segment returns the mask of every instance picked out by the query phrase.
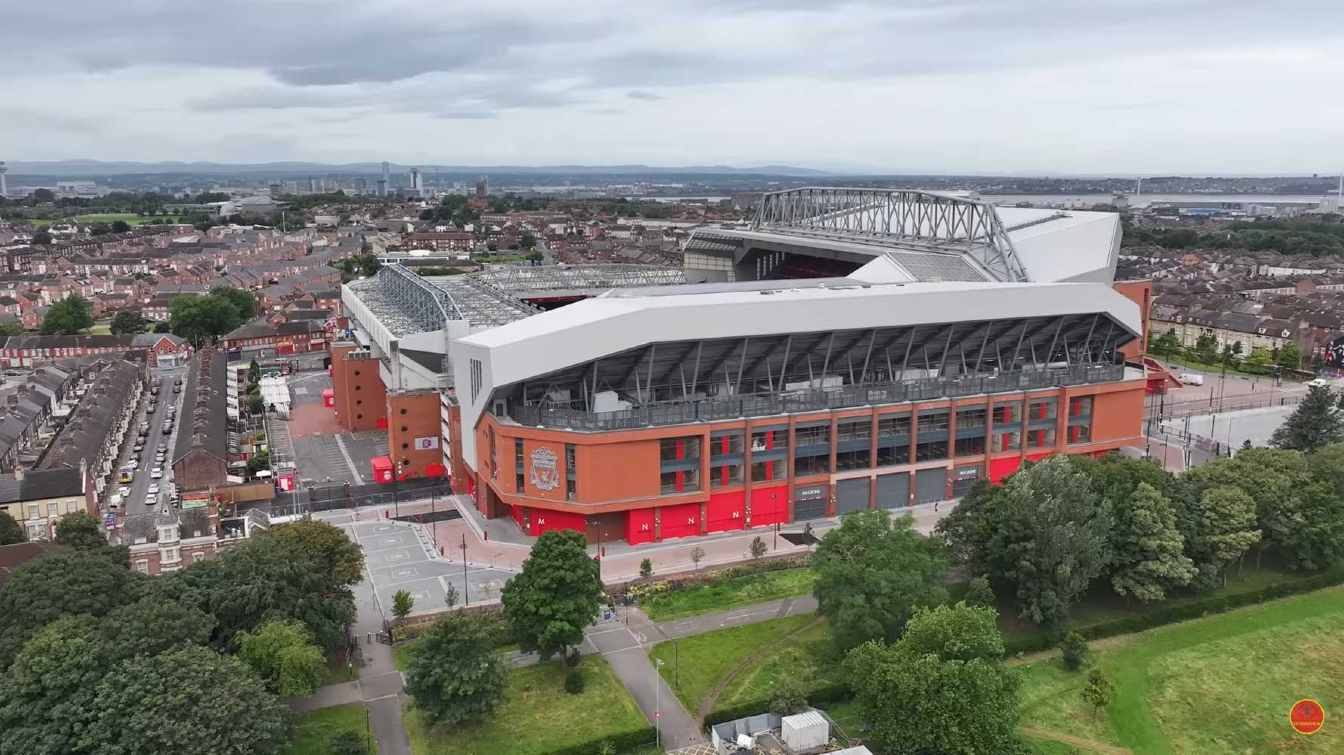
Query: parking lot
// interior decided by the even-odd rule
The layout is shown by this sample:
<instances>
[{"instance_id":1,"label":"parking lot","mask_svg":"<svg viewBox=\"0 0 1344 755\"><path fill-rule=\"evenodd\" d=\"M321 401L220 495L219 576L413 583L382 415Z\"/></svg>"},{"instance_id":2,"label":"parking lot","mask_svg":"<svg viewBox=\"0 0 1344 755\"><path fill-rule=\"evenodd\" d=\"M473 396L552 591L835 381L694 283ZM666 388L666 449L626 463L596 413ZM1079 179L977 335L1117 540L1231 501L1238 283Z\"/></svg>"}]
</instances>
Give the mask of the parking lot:
<instances>
[{"instance_id":1,"label":"parking lot","mask_svg":"<svg viewBox=\"0 0 1344 755\"><path fill-rule=\"evenodd\" d=\"M332 386L326 372L296 374L288 382L291 393L291 415L285 424L292 447L292 456L300 481L309 480L315 485L338 485L345 483L356 485L372 482L371 458L387 454L386 432L381 430L352 433L343 431L337 423L334 411L322 405L322 391Z\"/></svg>"},{"instance_id":2,"label":"parking lot","mask_svg":"<svg viewBox=\"0 0 1344 755\"><path fill-rule=\"evenodd\" d=\"M434 545L418 527L410 523L378 518L377 512L365 512L357 518L354 512L342 511L316 515L322 519L340 527L365 551L367 573L373 584L377 602L384 617L390 619L393 596L398 590L406 590L413 597L415 604L412 614L440 611L445 607L445 595L450 583L457 592L457 605L498 600L500 592L513 571L476 564L485 554L474 553L468 548L465 575L460 550L445 545L444 550L448 557L439 556Z\"/></svg>"}]
</instances>

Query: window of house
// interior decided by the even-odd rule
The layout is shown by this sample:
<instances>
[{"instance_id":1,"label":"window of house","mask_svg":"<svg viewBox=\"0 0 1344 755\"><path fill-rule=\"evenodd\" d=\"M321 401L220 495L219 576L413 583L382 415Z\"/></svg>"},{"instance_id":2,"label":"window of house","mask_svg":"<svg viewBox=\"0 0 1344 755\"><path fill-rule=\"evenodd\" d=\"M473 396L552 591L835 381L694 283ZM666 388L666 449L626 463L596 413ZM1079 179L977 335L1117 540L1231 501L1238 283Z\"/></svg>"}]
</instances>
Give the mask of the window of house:
<instances>
[{"instance_id":1,"label":"window of house","mask_svg":"<svg viewBox=\"0 0 1344 755\"><path fill-rule=\"evenodd\" d=\"M958 456L973 455L981 455L985 453L987 409L981 407L958 409L957 414L956 439L956 452Z\"/></svg>"},{"instance_id":2,"label":"window of house","mask_svg":"<svg viewBox=\"0 0 1344 755\"><path fill-rule=\"evenodd\" d=\"M916 461L920 462L947 458L949 447L950 415L947 409L936 409L919 412L916 430Z\"/></svg>"},{"instance_id":3,"label":"window of house","mask_svg":"<svg viewBox=\"0 0 1344 755\"><path fill-rule=\"evenodd\" d=\"M149 568L148 561L143 559L137 559L134 563L134 569L138 572L145 574L149 574Z\"/></svg>"},{"instance_id":4,"label":"window of house","mask_svg":"<svg viewBox=\"0 0 1344 755\"><path fill-rule=\"evenodd\" d=\"M161 562L171 563L180 561L179 548L175 547L171 547L162 550L162 555Z\"/></svg>"}]
</instances>

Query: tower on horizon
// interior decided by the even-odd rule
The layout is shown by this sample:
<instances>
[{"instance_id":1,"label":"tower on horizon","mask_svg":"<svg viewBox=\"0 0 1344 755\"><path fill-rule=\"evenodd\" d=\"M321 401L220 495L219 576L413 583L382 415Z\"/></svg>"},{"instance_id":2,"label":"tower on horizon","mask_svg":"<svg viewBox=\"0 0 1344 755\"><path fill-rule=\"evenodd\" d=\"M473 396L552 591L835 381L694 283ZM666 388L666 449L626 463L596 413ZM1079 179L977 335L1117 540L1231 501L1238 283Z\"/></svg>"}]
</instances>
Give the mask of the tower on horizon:
<instances>
[{"instance_id":1,"label":"tower on horizon","mask_svg":"<svg viewBox=\"0 0 1344 755\"><path fill-rule=\"evenodd\" d=\"M382 168L382 177L380 185L380 192L383 196L387 195L390 189L390 165L388 161L383 161L381 166Z\"/></svg>"},{"instance_id":2,"label":"tower on horizon","mask_svg":"<svg viewBox=\"0 0 1344 755\"><path fill-rule=\"evenodd\" d=\"M5 174L7 173L8 169L4 161L0 161L0 197L3 197L7 196L7 179Z\"/></svg>"}]
</instances>

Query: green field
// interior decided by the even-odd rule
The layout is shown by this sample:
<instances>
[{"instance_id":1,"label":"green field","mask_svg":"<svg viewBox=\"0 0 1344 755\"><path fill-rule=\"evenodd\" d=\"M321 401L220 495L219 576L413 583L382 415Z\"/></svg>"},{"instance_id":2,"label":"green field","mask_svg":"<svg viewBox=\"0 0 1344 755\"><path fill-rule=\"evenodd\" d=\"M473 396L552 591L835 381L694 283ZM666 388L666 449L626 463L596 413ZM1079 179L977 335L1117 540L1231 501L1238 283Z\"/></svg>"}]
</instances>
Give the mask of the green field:
<instances>
[{"instance_id":1,"label":"green field","mask_svg":"<svg viewBox=\"0 0 1344 755\"><path fill-rule=\"evenodd\" d=\"M179 218L172 216L143 216L132 213L85 213L68 218L48 219L36 219L32 221L35 225L50 225L73 221L82 225L101 223L111 223L117 221L123 221L132 227L141 225L156 224L166 224L179 222Z\"/></svg>"},{"instance_id":2,"label":"green field","mask_svg":"<svg viewBox=\"0 0 1344 755\"><path fill-rule=\"evenodd\" d=\"M815 572L808 568L791 568L757 573L660 593L641 601L641 608L652 620L661 621L680 618L783 598L810 594L816 579Z\"/></svg>"},{"instance_id":3,"label":"green field","mask_svg":"<svg viewBox=\"0 0 1344 755\"><path fill-rule=\"evenodd\" d=\"M377 743L369 734L365 706L361 704L351 704L309 712L296 718L290 744L284 751L284 755L324 755L330 752L332 739L345 732L353 732L366 738L371 744L370 753L377 755Z\"/></svg>"},{"instance_id":4,"label":"green field","mask_svg":"<svg viewBox=\"0 0 1344 755\"><path fill-rule=\"evenodd\" d=\"M581 694L574 695L564 692L563 681L567 670L560 661L512 669L509 673L504 702L487 720L477 724L458 726L442 732L428 730L420 713L410 706L403 717L414 755L534 755L646 727L647 723L631 696L614 676L605 660L598 656L585 656L579 668L585 676L586 688Z\"/></svg>"},{"instance_id":5,"label":"green field","mask_svg":"<svg viewBox=\"0 0 1344 755\"><path fill-rule=\"evenodd\" d=\"M1095 661L1114 680L1115 698L1103 716L1092 713L1079 698L1086 674L1065 672L1055 659L1039 661L1023 668L1024 724L1146 753L1224 752L1267 753L1275 752L1324 753L1344 751L1344 727L1331 726L1330 713L1344 707L1344 588L1336 587L1096 644ZM1304 737L1290 730L1286 717L1292 703L1307 696L1319 700L1327 710L1327 726L1314 736Z\"/></svg>"}]
</instances>

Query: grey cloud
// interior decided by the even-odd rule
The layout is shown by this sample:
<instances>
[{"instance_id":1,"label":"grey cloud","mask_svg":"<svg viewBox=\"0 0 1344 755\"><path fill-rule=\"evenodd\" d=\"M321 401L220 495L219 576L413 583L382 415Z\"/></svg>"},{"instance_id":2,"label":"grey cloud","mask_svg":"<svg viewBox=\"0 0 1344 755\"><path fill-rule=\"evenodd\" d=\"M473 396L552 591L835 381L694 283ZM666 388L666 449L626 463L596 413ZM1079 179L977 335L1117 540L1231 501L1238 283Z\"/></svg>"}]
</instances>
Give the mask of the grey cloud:
<instances>
[{"instance_id":1,"label":"grey cloud","mask_svg":"<svg viewBox=\"0 0 1344 755\"><path fill-rule=\"evenodd\" d=\"M106 120L71 115L61 112L55 112L48 110L40 110L23 106L0 106L0 122L23 129L48 131L52 130L76 133L95 133L107 125Z\"/></svg>"},{"instance_id":2,"label":"grey cloud","mask_svg":"<svg viewBox=\"0 0 1344 755\"><path fill-rule=\"evenodd\" d=\"M654 101L666 99L665 98L657 94L643 90L632 90L627 92L626 96L631 99L646 101Z\"/></svg>"}]
</instances>

